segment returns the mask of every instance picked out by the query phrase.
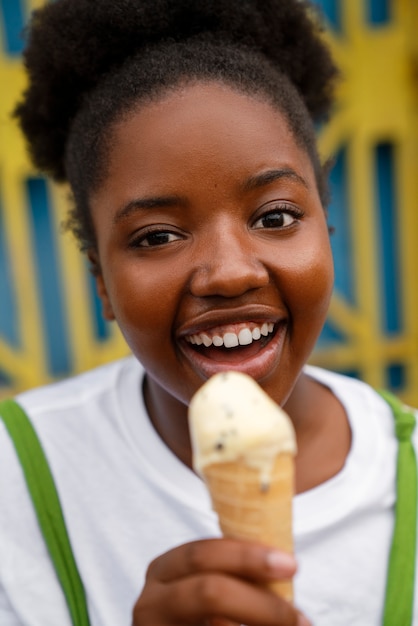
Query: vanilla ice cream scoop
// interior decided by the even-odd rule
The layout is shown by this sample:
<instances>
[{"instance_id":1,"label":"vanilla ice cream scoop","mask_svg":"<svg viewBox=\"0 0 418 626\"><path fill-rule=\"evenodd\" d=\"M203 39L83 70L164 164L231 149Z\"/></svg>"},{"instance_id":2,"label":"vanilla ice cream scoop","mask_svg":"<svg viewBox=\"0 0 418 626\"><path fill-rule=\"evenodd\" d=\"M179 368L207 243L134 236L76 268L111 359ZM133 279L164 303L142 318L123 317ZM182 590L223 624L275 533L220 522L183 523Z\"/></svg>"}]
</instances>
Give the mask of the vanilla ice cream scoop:
<instances>
[{"instance_id":1,"label":"vanilla ice cream scoop","mask_svg":"<svg viewBox=\"0 0 418 626\"><path fill-rule=\"evenodd\" d=\"M193 397L189 407L189 420L192 444L194 469L201 475L206 466L216 463L239 460L249 466L259 470L261 483L265 489L268 485L273 465L278 454L287 453L296 454L296 443L293 425L289 417L261 388L251 377L242 373L231 371L217 374L208 380Z\"/></svg>"}]
</instances>

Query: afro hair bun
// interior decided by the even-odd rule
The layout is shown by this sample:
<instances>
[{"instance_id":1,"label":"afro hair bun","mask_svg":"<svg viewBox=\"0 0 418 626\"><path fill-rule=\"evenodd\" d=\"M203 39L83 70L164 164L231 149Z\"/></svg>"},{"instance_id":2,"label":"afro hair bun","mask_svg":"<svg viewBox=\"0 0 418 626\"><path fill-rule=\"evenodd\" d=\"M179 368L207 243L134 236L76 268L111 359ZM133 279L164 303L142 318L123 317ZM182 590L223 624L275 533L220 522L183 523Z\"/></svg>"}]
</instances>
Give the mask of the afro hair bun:
<instances>
[{"instance_id":1,"label":"afro hair bun","mask_svg":"<svg viewBox=\"0 0 418 626\"><path fill-rule=\"evenodd\" d=\"M57 0L34 12L28 31L28 43L23 57L29 80L28 87L16 109L15 113L27 138L34 164L62 181L66 176L59 165L70 125L85 97L100 81L102 77L145 48L163 41L184 41L188 39L209 36L217 41L251 47L264 54L273 65L285 73L298 90L314 120L325 117L332 101L332 87L337 72L327 48L322 41L318 20L312 19L312 5L302 0L98 0Z\"/></svg>"}]
</instances>

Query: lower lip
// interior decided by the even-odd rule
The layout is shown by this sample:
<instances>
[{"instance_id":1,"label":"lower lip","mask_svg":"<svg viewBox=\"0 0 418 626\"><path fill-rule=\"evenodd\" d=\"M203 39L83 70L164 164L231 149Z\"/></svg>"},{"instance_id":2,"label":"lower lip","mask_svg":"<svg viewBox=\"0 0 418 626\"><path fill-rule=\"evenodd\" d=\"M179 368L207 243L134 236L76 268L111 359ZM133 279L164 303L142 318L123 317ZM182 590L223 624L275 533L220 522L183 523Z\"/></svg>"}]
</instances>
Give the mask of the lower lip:
<instances>
[{"instance_id":1,"label":"lower lip","mask_svg":"<svg viewBox=\"0 0 418 626\"><path fill-rule=\"evenodd\" d=\"M267 378L273 371L279 362L282 352L286 334L285 330L286 326L282 324L268 343L264 345L256 343L259 347L259 350L249 356L245 356L245 350L233 349L228 354L228 359L222 360L221 351L217 355L217 359L212 359L190 347L185 341L182 345L182 350L195 371L199 373L200 377L207 379L219 372L232 370L248 374L257 381L260 382ZM250 345L253 349L254 343Z\"/></svg>"}]
</instances>

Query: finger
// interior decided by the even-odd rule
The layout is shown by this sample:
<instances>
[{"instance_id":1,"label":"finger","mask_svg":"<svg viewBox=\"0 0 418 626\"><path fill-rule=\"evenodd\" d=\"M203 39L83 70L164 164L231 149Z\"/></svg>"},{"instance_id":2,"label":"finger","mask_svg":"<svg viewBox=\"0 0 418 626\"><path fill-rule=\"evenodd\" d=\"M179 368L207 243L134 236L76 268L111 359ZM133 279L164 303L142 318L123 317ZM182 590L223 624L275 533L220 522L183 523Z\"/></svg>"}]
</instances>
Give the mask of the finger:
<instances>
[{"instance_id":1,"label":"finger","mask_svg":"<svg viewBox=\"0 0 418 626\"><path fill-rule=\"evenodd\" d=\"M160 598L162 610L165 614L163 619L172 619L171 623L186 624L195 624L211 620L210 624L233 624L245 624L249 626L297 626L299 617L298 611L286 601L264 587L247 582L240 579L218 574L202 574L180 579L174 583L160 585L169 589L169 594L162 593ZM217 622L212 620L224 620Z\"/></svg>"},{"instance_id":2,"label":"finger","mask_svg":"<svg viewBox=\"0 0 418 626\"><path fill-rule=\"evenodd\" d=\"M135 607L134 614L134 624L143 626L150 623L182 626L202 624L218 624L236 626L244 623L248 626L308 626L304 621L299 622L297 610L283 599L278 597L264 586L250 583L242 579L215 573L199 574L164 583L155 579L145 587Z\"/></svg>"},{"instance_id":3,"label":"finger","mask_svg":"<svg viewBox=\"0 0 418 626\"><path fill-rule=\"evenodd\" d=\"M217 572L261 582L266 582L291 578L296 573L296 562L293 556L288 553L278 551L257 543L246 541L240 541L229 539L212 539L194 542L177 547L154 560L148 568L147 578L155 578L163 582L168 582L203 572Z\"/></svg>"}]
</instances>

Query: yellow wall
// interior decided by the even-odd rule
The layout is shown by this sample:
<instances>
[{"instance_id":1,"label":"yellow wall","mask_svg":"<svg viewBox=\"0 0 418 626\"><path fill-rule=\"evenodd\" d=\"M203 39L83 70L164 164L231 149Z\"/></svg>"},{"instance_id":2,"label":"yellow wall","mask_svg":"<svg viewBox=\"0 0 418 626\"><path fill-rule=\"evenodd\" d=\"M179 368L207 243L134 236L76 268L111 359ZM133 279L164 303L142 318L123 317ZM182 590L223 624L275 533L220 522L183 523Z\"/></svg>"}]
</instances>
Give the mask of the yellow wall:
<instances>
[{"instance_id":1,"label":"yellow wall","mask_svg":"<svg viewBox=\"0 0 418 626\"><path fill-rule=\"evenodd\" d=\"M354 241L353 257L347 261L352 264L356 305L352 305L337 291L331 304L330 318L348 339L343 345L324 347L316 352L313 361L330 368L359 371L361 377L377 387L388 386L386 368L392 364L402 364L405 370L405 386L398 392L411 403L418 404L418 45L418 3L414 0L397 0L392 3L392 20L387 25L372 27L366 23L364 0L346 0L342 3L344 32L340 35L328 34L344 79L340 87L338 105L332 123L322 132L321 145L324 155L334 154L342 144L346 144L349 174L348 191L350 199L349 219ZM381 311L379 287L381 268L377 262L380 242L377 233L375 207L376 202L372 171L371 155L373 147L383 140L393 143L396 156L396 214L398 233L400 275L397 280L404 286L400 295L403 314L402 329L398 334L386 335L381 330Z\"/></svg>"},{"instance_id":2,"label":"yellow wall","mask_svg":"<svg viewBox=\"0 0 418 626\"><path fill-rule=\"evenodd\" d=\"M353 287L350 297L342 291L336 291L330 310L330 323L344 339L321 341L311 361L330 368L356 373L375 386L389 386L388 369L393 366L402 368L402 380L396 391L409 402L418 405L418 40L418 3L414 0L397 0L392 3L391 22L377 26L368 24L365 14L366 0L340 0L342 32L328 30L326 36L330 41L344 77L333 122L321 131L320 142L322 154L327 157L337 153L344 145L348 175L347 183L348 203L347 223L352 237L351 253L346 260ZM59 286L59 303L62 308L63 339L68 345L66 366L53 369L46 347L49 335L49 351L59 351L59 342L45 321L43 297L40 292L37 259L38 252L34 240L34 209L29 207L27 179L35 176L29 164L22 139L9 114L25 83L20 58L6 52L4 25L0 24L0 208L3 263L6 258L14 305L14 310L5 310L10 301L4 297L5 289L0 283L0 369L0 396L31 387L70 373L84 370L127 352L116 327L107 327L102 335L98 331L86 266L70 236L62 236L59 231L67 207L66 191L47 183ZM392 145L395 162L396 211L398 253L400 326L396 332L385 332L382 323L382 267L379 261L381 251L376 220L376 188L373 172L374 147L382 142ZM1 321L12 315L16 333L2 329ZM44 3L40 0L28 0L23 6L28 16L31 9ZM47 306L54 308L54 296L50 297Z\"/></svg>"}]
</instances>

